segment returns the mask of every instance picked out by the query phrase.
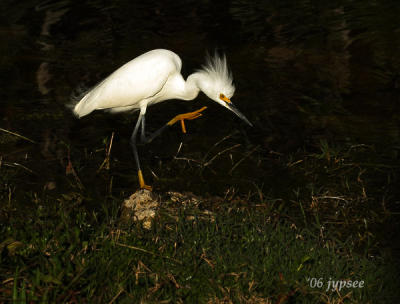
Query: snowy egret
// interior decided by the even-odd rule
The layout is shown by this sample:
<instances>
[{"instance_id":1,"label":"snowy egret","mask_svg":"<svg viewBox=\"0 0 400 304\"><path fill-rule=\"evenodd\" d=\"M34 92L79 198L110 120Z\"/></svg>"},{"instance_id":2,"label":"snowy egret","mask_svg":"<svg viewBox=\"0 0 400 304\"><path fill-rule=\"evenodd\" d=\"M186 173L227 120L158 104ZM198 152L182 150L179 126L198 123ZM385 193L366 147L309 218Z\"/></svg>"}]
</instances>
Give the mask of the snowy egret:
<instances>
[{"instance_id":1,"label":"snowy egret","mask_svg":"<svg viewBox=\"0 0 400 304\"><path fill-rule=\"evenodd\" d=\"M232 77L228 69L225 56L220 56L209 57L205 65L201 69L190 75L185 81L180 73L182 62L178 55L171 51L163 49L155 49L139 56L122 66L88 92L84 96L74 107L73 112L79 119L95 110L107 110L114 113L132 110L140 110L139 117L133 131L130 141L138 171L138 176L140 188L151 190L151 187L145 184L140 165L136 144L136 135L141 125L141 142L146 143L151 142L154 138L161 134L164 129L180 121L182 130L186 134L184 121L200 117L205 107L193 112L178 115L148 137L145 136L145 115L147 106L170 99L194 100L200 91L204 92L209 98L232 111L248 124L252 126L248 119L234 106L230 99L233 95L235 90Z\"/></svg>"}]
</instances>

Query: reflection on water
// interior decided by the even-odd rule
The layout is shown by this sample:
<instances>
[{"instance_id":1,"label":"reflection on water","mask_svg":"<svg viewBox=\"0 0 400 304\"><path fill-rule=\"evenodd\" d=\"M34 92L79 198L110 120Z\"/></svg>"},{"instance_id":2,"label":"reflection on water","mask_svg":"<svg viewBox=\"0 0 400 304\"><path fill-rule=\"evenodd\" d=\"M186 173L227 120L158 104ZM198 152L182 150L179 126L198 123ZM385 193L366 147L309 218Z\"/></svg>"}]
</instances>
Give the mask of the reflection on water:
<instances>
[{"instance_id":1,"label":"reflection on water","mask_svg":"<svg viewBox=\"0 0 400 304\"><path fill-rule=\"evenodd\" d=\"M304 0L297 3L235 0L211 5L204 1L174 2L143 2L119 1L105 5L100 0L82 4L71 1L25 1L17 4L12 1L2 1L0 33L2 41L1 62L1 127L19 133L36 141L38 145L32 145L0 132L1 154L4 161L21 163L36 174L27 175L31 186L41 187L56 180L68 187L61 179L70 160L81 170L81 179L95 191L97 184L105 182L95 176L104 156L104 148L112 132L116 131L113 152L114 191L135 187L134 165L127 141L137 115L112 115L96 112L78 122L66 107L72 93L80 87L90 87L121 65L142 53L154 48L167 48L179 53L184 63L182 72L186 76L203 63L205 52L217 47L226 53L233 73L237 90L233 100L256 127L250 129L231 114L202 96L192 102L172 101L149 108L147 116L149 130L154 130L178 113L197 109L201 104L209 107L203 118L189 123L189 134L184 137L174 128L151 144L141 148L141 156L147 172L161 188L189 189L194 185L210 193L221 193L233 184L243 191L257 184L284 186L275 182L276 169L283 175L282 168L275 168L266 155L272 151L279 153L291 153L303 148L312 150L321 139L349 145L356 143L374 145L384 153L397 157L399 142L398 91L400 87L398 46L400 42L400 32L394 28L399 14L395 1L387 1L378 14L372 4L359 1L348 1L339 6L324 1L320 6ZM227 150L208 168L198 169L198 163L208 154ZM231 174L226 175L238 161L242 161Z\"/></svg>"}]
</instances>

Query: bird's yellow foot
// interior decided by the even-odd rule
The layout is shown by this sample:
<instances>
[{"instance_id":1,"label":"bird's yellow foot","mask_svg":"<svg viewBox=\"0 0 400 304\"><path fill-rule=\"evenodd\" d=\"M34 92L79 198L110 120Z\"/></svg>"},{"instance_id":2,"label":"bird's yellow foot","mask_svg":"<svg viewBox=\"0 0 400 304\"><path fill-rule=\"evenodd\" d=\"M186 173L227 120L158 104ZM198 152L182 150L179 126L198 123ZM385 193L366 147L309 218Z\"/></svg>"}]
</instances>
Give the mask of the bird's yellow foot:
<instances>
[{"instance_id":1,"label":"bird's yellow foot","mask_svg":"<svg viewBox=\"0 0 400 304\"><path fill-rule=\"evenodd\" d=\"M167 125L172 125L176 123L178 121L182 122L181 123L182 132L186 134L186 130L184 122L185 119L190 120L195 119L203 115L200 112L204 111L207 107L205 106L200 109L193 112L186 113L178 115L168 122Z\"/></svg>"},{"instance_id":2,"label":"bird's yellow foot","mask_svg":"<svg viewBox=\"0 0 400 304\"><path fill-rule=\"evenodd\" d=\"M145 184L142 172L141 170L138 170L138 175L140 187L141 189L145 189L147 190L152 191L152 187L150 186Z\"/></svg>"}]
</instances>

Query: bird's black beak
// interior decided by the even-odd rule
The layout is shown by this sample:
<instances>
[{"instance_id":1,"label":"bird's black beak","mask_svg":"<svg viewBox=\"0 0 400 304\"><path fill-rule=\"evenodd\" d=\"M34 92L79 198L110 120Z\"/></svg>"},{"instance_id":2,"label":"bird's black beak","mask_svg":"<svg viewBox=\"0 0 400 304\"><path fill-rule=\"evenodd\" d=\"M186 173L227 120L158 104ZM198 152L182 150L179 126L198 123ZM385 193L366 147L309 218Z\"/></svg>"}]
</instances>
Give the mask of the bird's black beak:
<instances>
[{"instance_id":1,"label":"bird's black beak","mask_svg":"<svg viewBox=\"0 0 400 304\"><path fill-rule=\"evenodd\" d=\"M250 126L252 127L253 126L250 122L236 107L232 102L228 102L230 103L226 103L226 107L234 113L240 118L244 121Z\"/></svg>"}]
</instances>

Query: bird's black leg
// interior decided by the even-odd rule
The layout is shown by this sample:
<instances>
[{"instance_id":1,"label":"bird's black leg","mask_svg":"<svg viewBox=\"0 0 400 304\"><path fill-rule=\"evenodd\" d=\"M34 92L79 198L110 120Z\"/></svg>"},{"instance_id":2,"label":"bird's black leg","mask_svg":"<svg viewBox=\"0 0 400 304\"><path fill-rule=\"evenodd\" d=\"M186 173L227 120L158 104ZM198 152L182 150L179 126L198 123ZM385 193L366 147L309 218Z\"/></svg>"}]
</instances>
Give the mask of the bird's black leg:
<instances>
[{"instance_id":1,"label":"bird's black leg","mask_svg":"<svg viewBox=\"0 0 400 304\"><path fill-rule=\"evenodd\" d=\"M138 120L133 131L132 135L130 139L130 144L132 148L134 156L138 171L138 176L139 180L140 188L150 190L151 192L151 186L146 185L144 181L143 176L141 169L140 164L138 153L136 145L136 138L139 127L142 122L144 115L140 112ZM144 128L142 126L142 132L144 132Z\"/></svg>"},{"instance_id":2,"label":"bird's black leg","mask_svg":"<svg viewBox=\"0 0 400 304\"><path fill-rule=\"evenodd\" d=\"M163 126L153 133L146 139L145 132L145 110L140 112L139 117L134 129L130 140L130 144L132 148L135 160L138 170L138 176L139 180L140 188L145 189L151 190L151 187L145 184L142 173L136 144L136 137L141 124L141 142L144 144L151 142L155 138L161 134L165 129L179 121L181 122L182 130L185 134L186 132L184 121L185 119L189 119L189 120L197 118L201 116L201 112L207 108L205 107L193 112L178 115L168 122Z\"/></svg>"},{"instance_id":3,"label":"bird's black leg","mask_svg":"<svg viewBox=\"0 0 400 304\"><path fill-rule=\"evenodd\" d=\"M186 132L185 126L183 120L187 119L191 120L199 117L203 114L199 113L201 112L207 108L208 107L204 107L196 111L188 113L178 115L168 122L163 126L153 133L147 138L146 139L145 132L145 119L144 114L141 120L142 127L141 128L141 142L145 144L150 142L155 138L161 134L164 130L171 126L178 121L181 121L181 124L183 133L187 133Z\"/></svg>"},{"instance_id":4,"label":"bird's black leg","mask_svg":"<svg viewBox=\"0 0 400 304\"><path fill-rule=\"evenodd\" d=\"M141 142L143 142L144 143L146 138L145 135L145 117L143 114L141 121Z\"/></svg>"},{"instance_id":5,"label":"bird's black leg","mask_svg":"<svg viewBox=\"0 0 400 304\"><path fill-rule=\"evenodd\" d=\"M143 116L141 115L140 114L136 124L130 139L130 144L132 148L135 160L137 167L138 170L141 170L138 154L136 144L136 138L139 126L140 126Z\"/></svg>"},{"instance_id":6,"label":"bird's black leg","mask_svg":"<svg viewBox=\"0 0 400 304\"><path fill-rule=\"evenodd\" d=\"M145 144L149 143L155 138L161 134L168 126L170 125L166 124L153 133L147 138L146 139L145 132L145 116L142 117L141 126L141 142Z\"/></svg>"}]
</instances>

